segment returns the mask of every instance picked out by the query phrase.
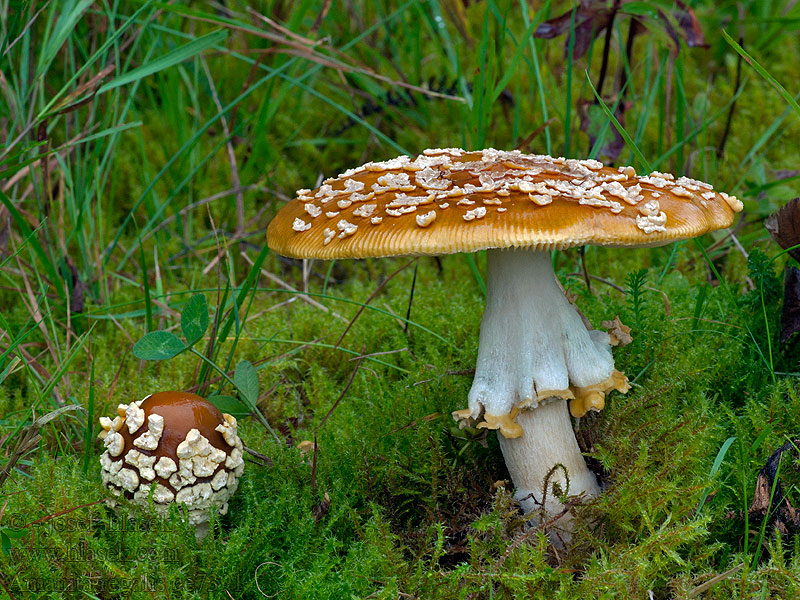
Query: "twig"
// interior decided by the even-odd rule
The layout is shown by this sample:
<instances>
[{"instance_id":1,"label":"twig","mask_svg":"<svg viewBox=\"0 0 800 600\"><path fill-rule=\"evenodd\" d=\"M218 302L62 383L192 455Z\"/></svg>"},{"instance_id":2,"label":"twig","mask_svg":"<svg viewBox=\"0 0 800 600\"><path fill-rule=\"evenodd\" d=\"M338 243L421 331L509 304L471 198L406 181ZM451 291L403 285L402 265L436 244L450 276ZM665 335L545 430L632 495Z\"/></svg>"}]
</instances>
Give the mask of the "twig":
<instances>
[{"instance_id":1,"label":"twig","mask_svg":"<svg viewBox=\"0 0 800 600\"><path fill-rule=\"evenodd\" d=\"M349 389L359 368L364 357L365 346L362 346L361 353L357 362L346 385L333 405L317 427L315 428L315 432L321 429L327 420L333 413Z\"/></svg>"},{"instance_id":2,"label":"twig","mask_svg":"<svg viewBox=\"0 0 800 600\"><path fill-rule=\"evenodd\" d=\"M626 293L625 289L609 280L593 275L589 274L588 277L597 281L605 284L613 288L622 293ZM584 277L585 275L579 272L575 272L571 273L567 273L567 277Z\"/></svg>"},{"instance_id":3,"label":"twig","mask_svg":"<svg viewBox=\"0 0 800 600\"><path fill-rule=\"evenodd\" d=\"M730 232L730 236L733 243L739 251L744 257L746 260L748 257L748 253L739 241L734 232Z\"/></svg>"},{"instance_id":4,"label":"twig","mask_svg":"<svg viewBox=\"0 0 800 600\"><path fill-rule=\"evenodd\" d=\"M742 563L718 575L691 590L687 595L688 598L694 598L704 593L718 583L728 578L738 572L744 567L744 563Z\"/></svg>"},{"instance_id":5,"label":"twig","mask_svg":"<svg viewBox=\"0 0 800 600\"><path fill-rule=\"evenodd\" d=\"M322 66L346 72L358 73L393 86L402 87L430 97L450 100L463 103L467 102L464 98L438 92L381 75L362 65L352 65L332 59L316 51L317 47L321 46L322 42L316 41L312 46L291 40L286 37L258 29L227 23L223 24L234 30L261 38L286 47L286 49L268 50L270 52L281 52L288 55L299 56ZM218 21L208 18L190 14L183 14L187 18L211 23L215 25L221 25ZM327 50L340 56L342 60L352 60L349 56L330 46L322 46Z\"/></svg>"},{"instance_id":6,"label":"twig","mask_svg":"<svg viewBox=\"0 0 800 600\"><path fill-rule=\"evenodd\" d=\"M252 460L253 463L267 468L271 468L273 466L273 462L271 458L246 446L243 446L244 451L252 456L258 460Z\"/></svg>"},{"instance_id":7,"label":"twig","mask_svg":"<svg viewBox=\"0 0 800 600\"><path fill-rule=\"evenodd\" d=\"M244 229L244 201L243 197L235 152L233 147L231 131L228 125L228 121L219 98L216 87L206 61L204 59L202 63L209 85L213 101L220 115L220 120L226 140L226 146L231 173L231 182L234 189L239 190L235 193L236 201L237 223L236 234L239 235Z\"/></svg>"},{"instance_id":8,"label":"twig","mask_svg":"<svg viewBox=\"0 0 800 600\"><path fill-rule=\"evenodd\" d=\"M517 144L515 149L518 149L524 151L527 149L530 153L531 150L530 145L533 141L539 135L551 124L555 121L555 118L550 118L544 122L525 138Z\"/></svg>"},{"instance_id":9,"label":"twig","mask_svg":"<svg viewBox=\"0 0 800 600\"><path fill-rule=\"evenodd\" d=\"M23 528L28 528L34 525L40 524L80 509L92 506L105 502L106 501L102 499L91 502L71 507L45 516L31 522L23 526Z\"/></svg>"},{"instance_id":10,"label":"twig","mask_svg":"<svg viewBox=\"0 0 800 600\"><path fill-rule=\"evenodd\" d=\"M46 2L26 24L22 31L6 48L3 53L4 57L13 47L27 32L41 13L49 6L50 2Z\"/></svg>"},{"instance_id":11,"label":"twig","mask_svg":"<svg viewBox=\"0 0 800 600\"><path fill-rule=\"evenodd\" d=\"M615 17L619 7L620 0L615 0L611 12L606 30L601 67L597 85L596 88L598 97L602 97L602 91L607 72L613 28ZM595 100L596 104L599 101Z\"/></svg>"},{"instance_id":12,"label":"twig","mask_svg":"<svg viewBox=\"0 0 800 600\"><path fill-rule=\"evenodd\" d=\"M389 281L413 263L417 259L413 259L398 269L381 282L368 298L360 307L349 323L337 342L334 344L334 348L338 347L357 319L362 313L366 307L377 295Z\"/></svg>"},{"instance_id":13,"label":"twig","mask_svg":"<svg viewBox=\"0 0 800 600\"><path fill-rule=\"evenodd\" d=\"M2 191L7 192L16 184L34 170L41 165L45 157L52 154L57 154L63 159L68 151L72 149L74 145L89 133L89 129L75 136L60 148L49 151L43 152L37 160L21 169L12 175L2 186ZM47 160L49 169L53 170L58 166L58 162L56 158L52 158Z\"/></svg>"},{"instance_id":14,"label":"twig","mask_svg":"<svg viewBox=\"0 0 800 600\"><path fill-rule=\"evenodd\" d=\"M287 290L297 294L300 299L317 308L343 321L347 321L344 317L332 311L327 307L298 290L275 275L261 268L260 271L262 275L274 283ZM240 252L246 262L252 266L254 263L246 253Z\"/></svg>"},{"instance_id":15,"label":"twig","mask_svg":"<svg viewBox=\"0 0 800 600\"><path fill-rule=\"evenodd\" d=\"M387 355L408 351L408 347L399 349L386 351L381 351L368 354L363 354L349 358L348 361L351 362L355 360L360 360L364 358Z\"/></svg>"},{"instance_id":16,"label":"twig","mask_svg":"<svg viewBox=\"0 0 800 600\"><path fill-rule=\"evenodd\" d=\"M406 321L404 327L404 333L408 335L408 327L410 320L411 315L411 311L414 295L417 278L419 262L419 258L417 258L415 264L410 292L409 296L407 312L406 317Z\"/></svg>"},{"instance_id":17,"label":"twig","mask_svg":"<svg viewBox=\"0 0 800 600\"><path fill-rule=\"evenodd\" d=\"M737 63L735 80L733 90L733 100L729 108L727 116L724 130L716 151L717 158L720 159L723 155L732 124L732 120L737 103L739 90L741 83L741 75L742 55L737 53ZM744 47L744 39L740 34L738 42L740 46Z\"/></svg>"},{"instance_id":18,"label":"twig","mask_svg":"<svg viewBox=\"0 0 800 600\"><path fill-rule=\"evenodd\" d=\"M332 4L332 0L325 0L322 7L315 20L310 30L309 29L310 33L316 33L326 16Z\"/></svg>"},{"instance_id":19,"label":"twig","mask_svg":"<svg viewBox=\"0 0 800 600\"><path fill-rule=\"evenodd\" d=\"M586 260L585 246L580 246L579 251L580 259L583 277L588 290L590 293L594 293L591 286L591 277L588 271L588 268Z\"/></svg>"},{"instance_id":20,"label":"twig","mask_svg":"<svg viewBox=\"0 0 800 600\"><path fill-rule=\"evenodd\" d=\"M162 221L155 227L146 233L141 240L143 244L146 241L156 233L177 219L177 217L186 215L190 211L203 205L225 197L231 195L235 195L243 192L262 188L258 184L230 188L217 193L197 201L183 208L176 214L171 215Z\"/></svg>"},{"instance_id":21,"label":"twig","mask_svg":"<svg viewBox=\"0 0 800 600\"><path fill-rule=\"evenodd\" d=\"M0 584L6 592L11 600L16 600L16 598L11 592L8 587L6 582L5 581L1 576L0 579Z\"/></svg>"}]
</instances>

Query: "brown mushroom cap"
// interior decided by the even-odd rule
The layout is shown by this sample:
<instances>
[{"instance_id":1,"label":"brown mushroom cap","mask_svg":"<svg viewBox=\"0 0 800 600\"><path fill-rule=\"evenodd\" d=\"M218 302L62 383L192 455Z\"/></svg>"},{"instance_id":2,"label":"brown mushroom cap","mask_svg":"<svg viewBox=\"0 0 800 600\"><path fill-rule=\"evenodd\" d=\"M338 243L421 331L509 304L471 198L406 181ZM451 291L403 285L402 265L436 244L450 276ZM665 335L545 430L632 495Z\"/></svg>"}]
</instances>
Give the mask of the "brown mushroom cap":
<instances>
[{"instance_id":1,"label":"brown mushroom cap","mask_svg":"<svg viewBox=\"0 0 800 600\"><path fill-rule=\"evenodd\" d=\"M236 418L223 413L202 397L186 392L159 392L139 401L119 405L115 419L104 417L100 419L103 429L99 435L107 449L100 457L103 482L112 493L146 505L152 491L154 502L164 511L166 505L172 502L184 503L189 507L191 523L198 524L208 519L208 510L212 504L219 505L221 515L226 512L228 499L236 489L243 469L242 444L238 436Z\"/></svg>"},{"instance_id":2,"label":"brown mushroom cap","mask_svg":"<svg viewBox=\"0 0 800 600\"><path fill-rule=\"evenodd\" d=\"M166 456L178 463L177 446L186 439L190 429L197 429L215 448L226 449L229 454L230 447L226 445L221 433L214 429L225 422L222 413L212 404L200 396L188 392L176 391L165 391L156 393L146 397L139 407L145 412L142 426L131 434L128 428L123 426L119 432L124 440L126 450L135 447L132 442L148 429L148 417L152 414L163 416L165 426L158 445L155 451L139 450L145 455ZM208 478L199 478L206 481Z\"/></svg>"},{"instance_id":3,"label":"brown mushroom cap","mask_svg":"<svg viewBox=\"0 0 800 600\"><path fill-rule=\"evenodd\" d=\"M632 167L610 168L595 160L576 160L490 149L470 153L460 149L433 149L413 159L406 156L349 170L314 190L298 190L298 196L283 207L269 225L267 236L269 247L279 254L300 258L356 258L401 255L433 255L513 247L541 250L561 249L588 244L612 246L651 246L694 237L732 224L735 213L743 209L737 198L713 191L708 183L657 172L638 177Z\"/></svg>"}]
</instances>

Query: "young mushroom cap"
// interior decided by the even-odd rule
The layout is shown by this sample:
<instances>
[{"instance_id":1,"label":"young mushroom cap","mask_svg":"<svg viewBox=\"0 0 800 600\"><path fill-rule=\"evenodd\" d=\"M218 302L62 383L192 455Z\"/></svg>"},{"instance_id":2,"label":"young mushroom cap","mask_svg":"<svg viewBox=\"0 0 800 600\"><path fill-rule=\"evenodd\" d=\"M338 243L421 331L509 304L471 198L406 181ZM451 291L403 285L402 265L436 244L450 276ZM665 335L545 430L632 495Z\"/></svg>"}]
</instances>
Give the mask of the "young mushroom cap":
<instances>
[{"instance_id":1,"label":"young mushroom cap","mask_svg":"<svg viewBox=\"0 0 800 600\"><path fill-rule=\"evenodd\" d=\"M552 516L564 508L554 490L590 496L600 493L596 481L586 467L571 428L566 401L575 417L604 408L604 395L611 390L628 391L627 378L614 368L609 334L587 328L558 285L548 251L590 244L619 247L656 246L730 226L743 205L735 197L716 191L708 183L658 172L639 177L632 167L609 168L594 160L576 160L490 149L471 152L453 148L428 150L413 159L406 156L362 166L326 181L316 190L302 190L277 213L267 231L268 246L279 254L297 258L343 259L403 255L433 255L487 250L487 302L482 321L476 371L466 409L453 414L458 420L474 420L481 426L499 430L501 447L524 510L541 507Z\"/></svg>"},{"instance_id":2,"label":"young mushroom cap","mask_svg":"<svg viewBox=\"0 0 800 600\"><path fill-rule=\"evenodd\" d=\"M99 435L107 449L100 457L103 483L112 494L130 499L136 503L148 506L151 493L157 511L165 514L170 503L187 504L191 524L206 523L211 505L216 505L222 515L227 511L229 498L235 491L244 466L242 442L237 433L237 421L232 415L222 413L204 398L187 392L170 392L155 393L142 400L119 405L116 418L101 417L100 422L103 429Z\"/></svg>"}]
</instances>

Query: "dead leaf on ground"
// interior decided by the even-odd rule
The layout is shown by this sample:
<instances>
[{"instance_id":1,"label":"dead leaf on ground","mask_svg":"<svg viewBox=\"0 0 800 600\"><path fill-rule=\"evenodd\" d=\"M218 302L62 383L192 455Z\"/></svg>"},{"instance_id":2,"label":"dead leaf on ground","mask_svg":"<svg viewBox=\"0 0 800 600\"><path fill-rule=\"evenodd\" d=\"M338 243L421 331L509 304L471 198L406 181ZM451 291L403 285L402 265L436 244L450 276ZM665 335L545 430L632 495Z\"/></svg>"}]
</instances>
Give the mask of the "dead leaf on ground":
<instances>
[{"instance_id":1,"label":"dead leaf on ground","mask_svg":"<svg viewBox=\"0 0 800 600\"><path fill-rule=\"evenodd\" d=\"M764 226L779 246L785 250L791 248L800 244L800 197L791 200L784 206L776 212L769 216L764 222ZM800 248L795 248L787 253L800 263Z\"/></svg>"},{"instance_id":2,"label":"dead leaf on ground","mask_svg":"<svg viewBox=\"0 0 800 600\"><path fill-rule=\"evenodd\" d=\"M630 0L621 0L610 5L604 0L581 0L578 5L556 17L543 22L534 33L535 38L550 39L569 33L574 25L573 59L581 58L591 45L592 40L600 35L613 21L616 14L625 11L625 5L631 3ZM680 50L680 39L683 38L689 47L708 47L702 28L692 8L681 0L676 0L677 7L669 16L658 7L655 13L630 14L632 26L637 28L632 35L640 33L639 26L650 27L657 23L675 44L674 54ZM568 35L565 44L565 56L568 56L570 39Z\"/></svg>"},{"instance_id":3,"label":"dead leaf on ground","mask_svg":"<svg viewBox=\"0 0 800 600\"><path fill-rule=\"evenodd\" d=\"M785 344L791 339L794 334L800 332L800 270L792 266L785 269L784 278L784 294L781 318L780 343Z\"/></svg>"},{"instance_id":4,"label":"dead leaf on ground","mask_svg":"<svg viewBox=\"0 0 800 600\"><path fill-rule=\"evenodd\" d=\"M610 338L610 342L612 346L624 346L629 344L633 341L630 334L631 328L622 323L618 315L612 320L608 320L601 323L604 328L606 328Z\"/></svg>"},{"instance_id":5,"label":"dead leaf on ground","mask_svg":"<svg viewBox=\"0 0 800 600\"><path fill-rule=\"evenodd\" d=\"M614 13L614 9L608 7L604 1L594 0L582 0L577 8L571 9L556 17L543 22L534 33L534 37L545 39L551 39L569 32L572 26L574 11L574 26L575 30L572 59L577 59L584 56L591 44L594 35L597 35L607 27ZM565 45L565 56L568 56L570 40L568 36Z\"/></svg>"},{"instance_id":6,"label":"dead leaf on ground","mask_svg":"<svg viewBox=\"0 0 800 600\"><path fill-rule=\"evenodd\" d=\"M680 8L673 13L684 35L688 47L709 47L699 22L693 10L686 3L681 0L677 0L676 3Z\"/></svg>"},{"instance_id":7,"label":"dead leaf on ground","mask_svg":"<svg viewBox=\"0 0 800 600\"><path fill-rule=\"evenodd\" d=\"M85 296L89 286L81 279L77 268L74 262L70 256L65 256L66 264L69 270L70 283L70 311L73 313L82 313L85 306Z\"/></svg>"},{"instance_id":8,"label":"dead leaf on ground","mask_svg":"<svg viewBox=\"0 0 800 600\"><path fill-rule=\"evenodd\" d=\"M312 513L317 523L329 512L331 501L329 494L325 491L322 501L312 509Z\"/></svg>"},{"instance_id":9,"label":"dead leaf on ground","mask_svg":"<svg viewBox=\"0 0 800 600\"><path fill-rule=\"evenodd\" d=\"M750 518L753 522L761 523L764 519L768 519L767 523L782 534L786 534L796 531L800 531L800 512L794 508L784 496L780 479L776 479L782 456L787 453L786 457L783 461L782 470L791 468L793 455L798 457L798 448L800 440L794 440L786 443L775 451L768 459L766 463L757 476L753 501L748 510Z\"/></svg>"}]
</instances>

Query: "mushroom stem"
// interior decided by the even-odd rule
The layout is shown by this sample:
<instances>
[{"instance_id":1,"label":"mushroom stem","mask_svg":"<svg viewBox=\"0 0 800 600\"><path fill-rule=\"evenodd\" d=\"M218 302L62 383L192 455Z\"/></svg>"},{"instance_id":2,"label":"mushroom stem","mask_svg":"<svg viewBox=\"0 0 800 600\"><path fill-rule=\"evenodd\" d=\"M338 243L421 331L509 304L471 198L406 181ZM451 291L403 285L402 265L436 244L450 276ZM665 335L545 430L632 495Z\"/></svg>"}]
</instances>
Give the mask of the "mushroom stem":
<instances>
[{"instance_id":1,"label":"mushroom stem","mask_svg":"<svg viewBox=\"0 0 800 600\"><path fill-rule=\"evenodd\" d=\"M589 471L582 456L573 432L566 402L562 399L557 399L532 410L523 410L516 420L523 430L522 437L508 438L501 434L497 434L506 464L515 486L515 498L525 513L533 513L542 508L548 516L556 515L565 507L557 496L563 495L592 497L598 495L600 490L594 475ZM562 529L570 529L563 520L556 525ZM545 479L548 485L545 491Z\"/></svg>"},{"instance_id":2,"label":"mushroom stem","mask_svg":"<svg viewBox=\"0 0 800 600\"><path fill-rule=\"evenodd\" d=\"M553 488L569 495L595 495L600 492L595 478L588 470L574 436L565 399L594 410L601 408L604 392L614 386L617 374L624 383L624 376L615 372L607 333L587 329L577 311L566 299L557 282L548 251L516 250L488 250L487 269L487 302L481 326L476 373L469 395L469 416L486 420L480 426L499 429L501 447L523 509L528 512L541 505L545 480L551 471L544 509L551 516L564 508Z\"/></svg>"}]
</instances>

